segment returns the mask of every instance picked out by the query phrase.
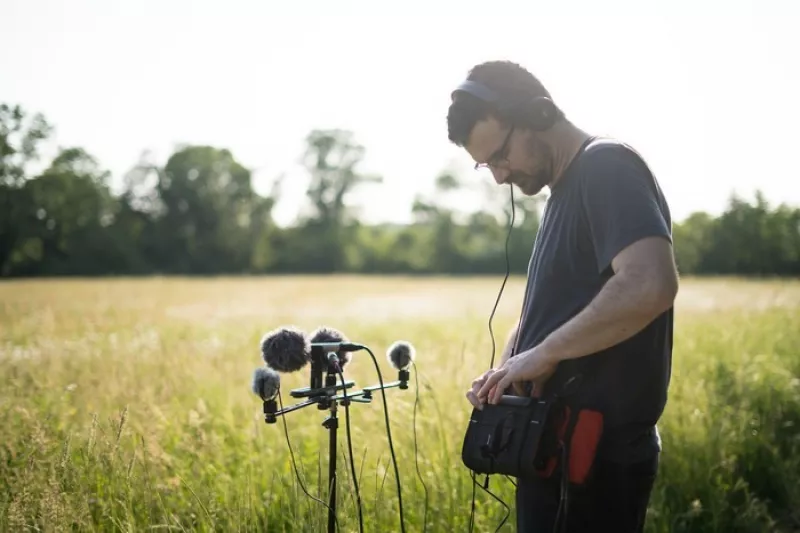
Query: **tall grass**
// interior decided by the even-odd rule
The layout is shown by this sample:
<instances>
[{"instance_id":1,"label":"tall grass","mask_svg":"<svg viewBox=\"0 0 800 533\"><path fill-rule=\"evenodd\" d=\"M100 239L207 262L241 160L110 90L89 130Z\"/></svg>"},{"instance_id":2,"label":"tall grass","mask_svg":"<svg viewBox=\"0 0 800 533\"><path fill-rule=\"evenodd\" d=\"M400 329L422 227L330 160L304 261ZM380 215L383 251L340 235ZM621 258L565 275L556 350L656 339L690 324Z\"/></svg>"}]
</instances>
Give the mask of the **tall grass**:
<instances>
[{"instance_id":1,"label":"tall grass","mask_svg":"<svg viewBox=\"0 0 800 533\"><path fill-rule=\"evenodd\" d=\"M408 390L386 390L391 430L401 478L405 528L407 532L465 531L469 524L473 482L460 460L461 441L470 409L463 394L470 380L489 365L491 346L487 322L501 279L318 278L90 280L17 281L0 284L0 363L4 372L0 400L0 531L325 531L326 508L304 494L292 465L286 430L305 489L324 502L327 492L327 432L321 425L328 413L311 407L293 413L274 425L264 425L261 402L248 389L253 369L261 363L258 345L263 333L282 324L294 324L308 331L325 324L374 349L385 382L398 377L383 355L392 340L407 339L417 347L417 371ZM665 449L647 523L648 532L800 532L800 282L685 280L678 301L674 369L668 408L660 425ZM348 410L366 531L400 531L396 482L389 452L381 394L369 404L355 404ZM345 413L339 409L339 523L343 531L359 531L347 450ZM510 280L493 325L498 351L521 302L522 279ZM507 513L503 506L478 487L474 531L494 531ZM378 383L370 357L360 351L345 371L360 386ZM502 531L514 531L513 486L504 478L491 478L489 488L512 508ZM306 372L282 376L282 403L296 403L287 391L307 384ZM419 378L419 404L414 379Z\"/></svg>"}]
</instances>

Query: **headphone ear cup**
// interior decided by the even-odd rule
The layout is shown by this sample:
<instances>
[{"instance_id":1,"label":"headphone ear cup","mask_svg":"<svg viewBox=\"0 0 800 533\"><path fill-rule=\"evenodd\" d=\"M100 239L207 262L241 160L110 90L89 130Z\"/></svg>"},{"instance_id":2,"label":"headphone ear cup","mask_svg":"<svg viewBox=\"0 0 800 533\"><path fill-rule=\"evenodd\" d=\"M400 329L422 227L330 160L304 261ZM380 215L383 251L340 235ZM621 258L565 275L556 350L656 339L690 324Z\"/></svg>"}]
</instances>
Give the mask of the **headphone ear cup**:
<instances>
[{"instance_id":1,"label":"headphone ear cup","mask_svg":"<svg viewBox=\"0 0 800 533\"><path fill-rule=\"evenodd\" d=\"M546 97L536 97L526 107L525 113L527 121L534 130L543 131L550 129L554 124L558 117L558 110L552 100Z\"/></svg>"}]
</instances>

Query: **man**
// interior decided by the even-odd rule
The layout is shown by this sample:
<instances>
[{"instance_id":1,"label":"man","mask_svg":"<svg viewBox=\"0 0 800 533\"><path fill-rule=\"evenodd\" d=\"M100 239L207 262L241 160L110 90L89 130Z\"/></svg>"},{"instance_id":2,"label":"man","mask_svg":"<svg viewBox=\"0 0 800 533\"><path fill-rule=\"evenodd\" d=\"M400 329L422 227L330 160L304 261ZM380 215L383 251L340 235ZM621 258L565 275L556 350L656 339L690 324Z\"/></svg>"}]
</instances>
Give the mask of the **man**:
<instances>
[{"instance_id":1,"label":"man","mask_svg":"<svg viewBox=\"0 0 800 533\"><path fill-rule=\"evenodd\" d=\"M670 211L659 186L644 161L632 148L616 140L593 137L575 126L553 102L547 90L528 70L511 62L495 61L476 65L454 95L447 118L450 141L466 150L479 167L490 169L497 184L515 186L526 195L536 195L546 186L551 190L531 255L522 317L510 336L499 366L475 379L466 396L476 408L496 403L504 392L537 396L578 384L567 400L602 413L602 433L586 484L569 487L566 531L642 532L662 445L656 426L665 406L671 370L673 304L679 286L673 254ZM560 475L518 480L516 498L518 531L527 533L552 532L559 510L561 483Z\"/></svg>"}]
</instances>

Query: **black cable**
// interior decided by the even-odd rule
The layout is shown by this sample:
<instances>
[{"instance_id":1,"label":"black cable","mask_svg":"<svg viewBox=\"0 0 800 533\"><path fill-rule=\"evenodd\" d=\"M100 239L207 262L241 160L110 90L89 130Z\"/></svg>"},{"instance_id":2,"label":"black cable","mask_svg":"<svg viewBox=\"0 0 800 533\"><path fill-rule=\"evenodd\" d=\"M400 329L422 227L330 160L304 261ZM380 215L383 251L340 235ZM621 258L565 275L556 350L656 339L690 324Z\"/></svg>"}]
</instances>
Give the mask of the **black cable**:
<instances>
[{"instance_id":1,"label":"black cable","mask_svg":"<svg viewBox=\"0 0 800 533\"><path fill-rule=\"evenodd\" d=\"M511 197L511 217L505 245L506 272L488 322L488 327L492 343L492 355L489 369L493 368L496 349L496 345L492 325L492 321L505 286L510 274L509 243L515 219L515 209L513 191L513 186L509 184L509 188Z\"/></svg>"},{"instance_id":2,"label":"black cable","mask_svg":"<svg viewBox=\"0 0 800 533\"><path fill-rule=\"evenodd\" d=\"M395 455L391 433L386 396L381 372L376 358L370 347L362 346L368 352L372 359L378 375L383 402L386 427L389 446L394 468L397 487L401 531L405 533L405 529L403 513L402 498L402 493L399 472Z\"/></svg>"},{"instance_id":3,"label":"black cable","mask_svg":"<svg viewBox=\"0 0 800 533\"><path fill-rule=\"evenodd\" d=\"M284 427L287 444L295 473L302 490L308 497L324 506L328 511L332 511L332 508L325 502L311 495L306 489L299 475L288 433L288 428L285 415L281 415ZM279 390L278 395L278 399L281 411L283 410L282 397ZM337 530L340 529L337 516L334 513L334 518Z\"/></svg>"},{"instance_id":4,"label":"black cable","mask_svg":"<svg viewBox=\"0 0 800 533\"><path fill-rule=\"evenodd\" d=\"M492 321L496 312L500 299L510 274L509 243L515 220L515 209L513 189L513 185L509 184L509 188L511 200L511 217L505 244L506 273L497 296L494 306L488 321L488 327L492 343L492 353L490 365L490 369L494 367L494 363L496 347L492 325ZM472 475L473 485L471 511L468 531L472 533L474 525L475 501L475 484L474 471ZM516 346L516 338L518 338L520 326L518 323L514 346ZM501 500L499 501L508 509L507 505ZM499 499L496 496L492 495L495 499Z\"/></svg>"},{"instance_id":5,"label":"black cable","mask_svg":"<svg viewBox=\"0 0 800 533\"><path fill-rule=\"evenodd\" d=\"M475 487L478 486L485 492L500 503L506 510L506 514L505 516L495 531L497 533L503 526L509 517L511 512L509 506L500 498L492 492L488 490L488 475L484 486L478 483L476 478L474 470L471 474L471 478L473 482L473 511L474 509L474 499ZM474 517L474 511L470 518L470 530L474 525L473 521Z\"/></svg>"},{"instance_id":6,"label":"black cable","mask_svg":"<svg viewBox=\"0 0 800 533\"><path fill-rule=\"evenodd\" d=\"M475 508L475 488L477 484L475 477L475 472L471 470L471 478L473 482L472 485L472 495L471 508L470 519L468 529L469 533L473 531L474 524Z\"/></svg>"},{"instance_id":7,"label":"black cable","mask_svg":"<svg viewBox=\"0 0 800 533\"><path fill-rule=\"evenodd\" d=\"M357 477L355 470L355 462L352 447L349 408L350 403L347 398L347 389L344 377L341 369L337 369L339 375L341 380L344 400L343 403L345 411L345 422L348 448L351 468L351 472L356 495L359 521L359 532L363 533L363 523L362 506Z\"/></svg>"},{"instance_id":8,"label":"black cable","mask_svg":"<svg viewBox=\"0 0 800 533\"><path fill-rule=\"evenodd\" d=\"M425 493L425 507L424 518L423 533L427 530L428 498L429 498L427 486L426 485L419 469L417 435L416 426L416 418L417 408L419 401L419 382L417 368L415 362L411 361L414 368L414 373L416 388L416 396L414 406L412 427L413 425L415 459L416 471L421 482Z\"/></svg>"},{"instance_id":9,"label":"black cable","mask_svg":"<svg viewBox=\"0 0 800 533\"><path fill-rule=\"evenodd\" d=\"M501 503L506 510L506 515L500 523L495 532L496 533L500 530L507 520L511 512L509 506L501 499L490 491L489 491L487 487L481 486L482 491L483 490L492 497L496 500Z\"/></svg>"},{"instance_id":10,"label":"black cable","mask_svg":"<svg viewBox=\"0 0 800 533\"><path fill-rule=\"evenodd\" d=\"M561 533L566 533L568 508L568 485L569 481L568 464L568 449L566 445L562 445L562 457L561 476L560 499L554 525L553 531L557 531L560 529Z\"/></svg>"}]
</instances>

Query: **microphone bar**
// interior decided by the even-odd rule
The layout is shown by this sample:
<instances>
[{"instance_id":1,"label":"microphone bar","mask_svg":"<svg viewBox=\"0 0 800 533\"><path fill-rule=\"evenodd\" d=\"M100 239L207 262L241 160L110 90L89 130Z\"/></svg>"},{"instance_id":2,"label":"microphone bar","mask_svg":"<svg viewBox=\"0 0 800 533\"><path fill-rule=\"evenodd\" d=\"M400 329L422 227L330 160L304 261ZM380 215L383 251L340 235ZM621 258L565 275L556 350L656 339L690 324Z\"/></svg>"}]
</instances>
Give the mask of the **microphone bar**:
<instances>
[{"instance_id":1,"label":"microphone bar","mask_svg":"<svg viewBox=\"0 0 800 533\"><path fill-rule=\"evenodd\" d=\"M401 386L406 382L402 381L395 381L393 382L386 383L382 386L378 384L376 385L365 387L364 386L362 390L369 393L383 389L387 389Z\"/></svg>"},{"instance_id":2,"label":"microphone bar","mask_svg":"<svg viewBox=\"0 0 800 533\"><path fill-rule=\"evenodd\" d=\"M351 388L355 386L355 382L351 380L347 380L344 387L339 383L333 385L316 388L305 387L291 390L289 394L293 397L298 398L308 397L309 398L330 396L331 394L344 389L345 388Z\"/></svg>"},{"instance_id":3,"label":"microphone bar","mask_svg":"<svg viewBox=\"0 0 800 533\"><path fill-rule=\"evenodd\" d=\"M321 399L319 396L294 405L285 407L279 410L278 410L274 401L270 402L265 402L265 411L264 409L266 423L271 424L276 423L276 417L285 415L291 412L299 410L312 405L319 404Z\"/></svg>"},{"instance_id":4,"label":"microphone bar","mask_svg":"<svg viewBox=\"0 0 800 533\"><path fill-rule=\"evenodd\" d=\"M356 343L346 342L312 342L309 344L312 349L317 348L327 352L353 352L363 350L364 346Z\"/></svg>"},{"instance_id":5,"label":"microphone bar","mask_svg":"<svg viewBox=\"0 0 800 533\"><path fill-rule=\"evenodd\" d=\"M364 403L369 403L372 399L372 392L398 387L402 389L406 387L406 382L401 380L402 381L396 381L385 383L383 386L379 385L364 387L360 390L347 394L346 398L342 393L332 398L337 401L347 400L351 400Z\"/></svg>"}]
</instances>

